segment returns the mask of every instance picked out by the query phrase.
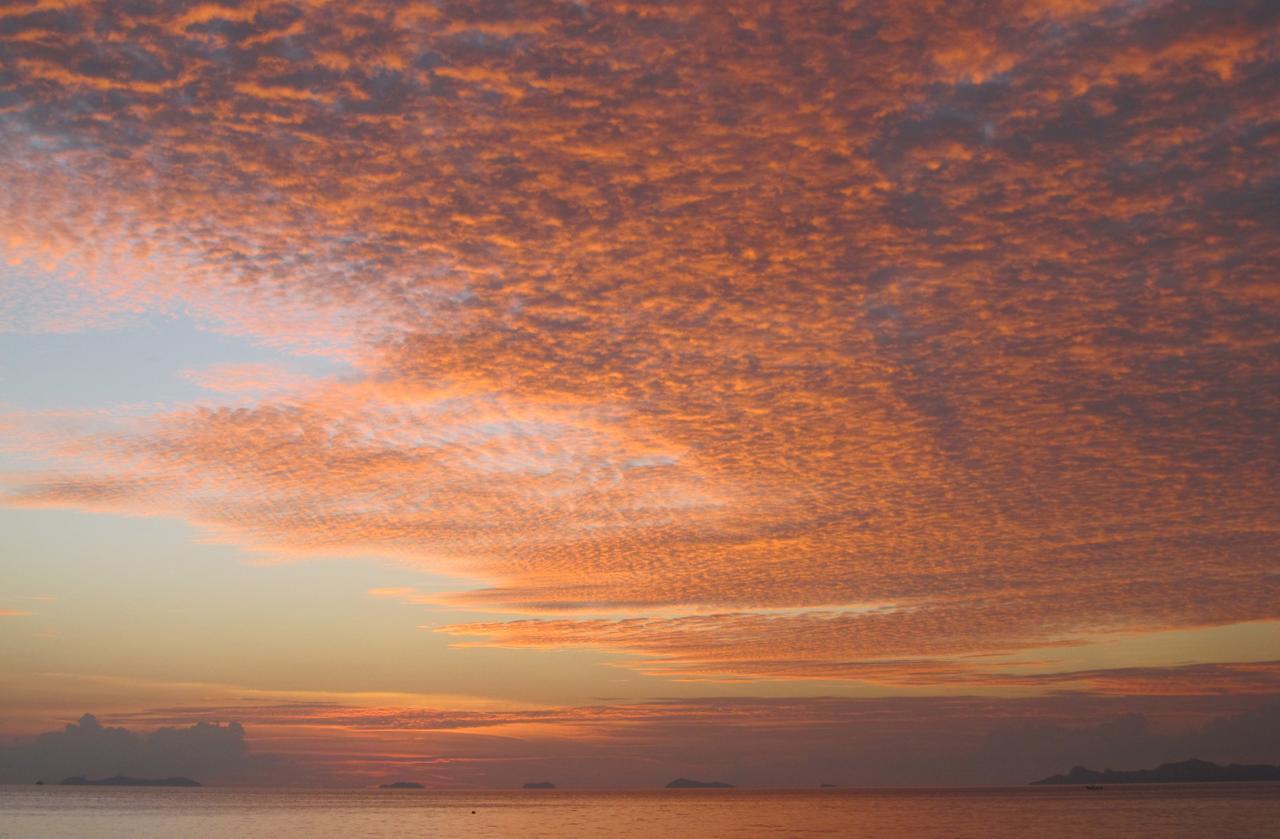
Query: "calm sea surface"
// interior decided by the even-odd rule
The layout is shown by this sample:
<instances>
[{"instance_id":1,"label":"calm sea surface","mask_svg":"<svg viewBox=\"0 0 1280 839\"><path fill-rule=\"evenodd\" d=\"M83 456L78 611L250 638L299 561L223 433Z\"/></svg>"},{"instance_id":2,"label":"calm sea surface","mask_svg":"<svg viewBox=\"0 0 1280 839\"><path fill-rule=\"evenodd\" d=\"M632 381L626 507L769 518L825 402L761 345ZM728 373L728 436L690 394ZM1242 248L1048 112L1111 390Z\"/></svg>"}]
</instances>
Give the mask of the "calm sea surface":
<instances>
[{"instance_id":1,"label":"calm sea surface","mask_svg":"<svg viewBox=\"0 0 1280 839\"><path fill-rule=\"evenodd\" d=\"M182 837L310 839L329 837L660 837L992 837L996 839L1116 837L1280 837L1280 784L1202 784L1110 787L1097 792L1074 788L999 788L931 790L714 791L574 792L567 791L463 792L409 791L334 791L28 787L0 786L0 837Z\"/></svg>"}]
</instances>

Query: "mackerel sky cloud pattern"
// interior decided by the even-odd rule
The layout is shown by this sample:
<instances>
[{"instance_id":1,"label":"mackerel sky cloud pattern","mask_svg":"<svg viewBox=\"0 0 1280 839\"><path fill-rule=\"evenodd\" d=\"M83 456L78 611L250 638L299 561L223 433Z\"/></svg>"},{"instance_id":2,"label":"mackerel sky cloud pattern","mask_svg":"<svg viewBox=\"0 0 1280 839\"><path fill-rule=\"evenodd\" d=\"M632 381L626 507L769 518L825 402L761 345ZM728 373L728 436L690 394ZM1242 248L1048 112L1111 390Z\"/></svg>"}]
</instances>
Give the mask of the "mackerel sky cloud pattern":
<instances>
[{"instance_id":1,"label":"mackerel sky cloud pattern","mask_svg":"<svg viewBox=\"0 0 1280 839\"><path fill-rule=\"evenodd\" d=\"M0 218L5 330L65 331L121 324L148 312L186 313L204 326L300 354L332 355L349 372L325 380L252 365L190 372L209 399L144 414L87 416L73 425L13 412L2 422L38 436L50 468L7 477L9 503L181 516L232 542L281 555L383 555L475 583L433 601L499 617L446 628L465 644L618 650L674 674L980 685L1009 676L961 657L1044 649L1098 634L1190 629L1280 618L1280 290L1279 7L1268 2L500 3L32 3L0 6Z\"/></svg>"}]
</instances>

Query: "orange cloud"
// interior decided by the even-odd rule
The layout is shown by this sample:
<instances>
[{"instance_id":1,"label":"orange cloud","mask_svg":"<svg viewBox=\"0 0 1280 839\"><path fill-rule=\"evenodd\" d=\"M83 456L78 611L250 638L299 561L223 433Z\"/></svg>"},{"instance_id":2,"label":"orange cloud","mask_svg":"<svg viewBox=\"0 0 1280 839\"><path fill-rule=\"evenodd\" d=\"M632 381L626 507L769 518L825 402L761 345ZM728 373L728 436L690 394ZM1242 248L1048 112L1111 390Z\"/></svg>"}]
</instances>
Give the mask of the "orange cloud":
<instances>
[{"instance_id":1,"label":"orange cloud","mask_svg":"<svg viewBox=\"0 0 1280 839\"><path fill-rule=\"evenodd\" d=\"M414 595L416 589L409 587L389 587L385 588L377 588L369 589L367 594L372 597L381 598L402 599Z\"/></svg>"},{"instance_id":2,"label":"orange cloud","mask_svg":"<svg viewBox=\"0 0 1280 839\"><path fill-rule=\"evenodd\" d=\"M948 685L977 689L990 686L1088 689L1103 692L1269 693L1277 689L1275 663L1077 671L1050 670L1054 662L991 659L992 655L1021 649L1073 645L1065 632L1079 628L1078 619L1059 614L1049 605L1012 601L1013 608L1001 609L975 603L877 610L854 614L813 612L794 615L720 614L671 618L639 618L616 620L521 620L441 626L434 631L482 640L462 641L458 646L552 649L586 648L624 652L638 657L623 664L649 674L684 678L849 680L899 686Z\"/></svg>"},{"instance_id":3,"label":"orange cloud","mask_svg":"<svg viewBox=\"0 0 1280 839\"><path fill-rule=\"evenodd\" d=\"M1277 619L1277 296L1269 82L1276 41L1267 4L1007 2L779 9L767 17L753 4L516 4L486 21L419 4L372 16L342 4L201 6L183 15L97 3L5 16L0 220L8 234L2 324L13 329L73 329L176 308L260 341L348 358L361 374L339 382L279 381L269 370L211 370L198 380L259 397L238 408L196 407L64 434L42 416L9 419L60 461L57 470L8 478L14 503L184 516L239 544L300 555L386 553L480 585L439 601L476 609L551 614L548 623L473 625L496 644L601 647L667 658L666 669L834 678L917 667L920 680L951 679L942 658L1067 642L1076 635ZM639 624L565 620L582 611L647 614Z\"/></svg>"},{"instance_id":4,"label":"orange cloud","mask_svg":"<svg viewBox=\"0 0 1280 839\"><path fill-rule=\"evenodd\" d=\"M279 365L263 363L240 363L236 364L218 364L206 369L185 371L184 377L205 389L217 392L237 394L244 393L267 393L295 389L307 383L307 377Z\"/></svg>"}]
</instances>

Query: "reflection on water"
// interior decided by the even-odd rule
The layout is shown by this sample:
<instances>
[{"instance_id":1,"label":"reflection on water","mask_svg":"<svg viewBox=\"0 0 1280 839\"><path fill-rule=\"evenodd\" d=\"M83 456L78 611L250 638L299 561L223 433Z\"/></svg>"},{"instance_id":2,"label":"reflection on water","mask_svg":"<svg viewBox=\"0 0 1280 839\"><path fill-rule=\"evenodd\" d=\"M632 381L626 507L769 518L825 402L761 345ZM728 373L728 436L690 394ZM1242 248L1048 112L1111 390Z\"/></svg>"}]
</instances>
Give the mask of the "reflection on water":
<instances>
[{"instance_id":1,"label":"reflection on water","mask_svg":"<svg viewBox=\"0 0 1280 839\"><path fill-rule=\"evenodd\" d=\"M344 790L340 791L22 787L0 787L0 837L123 837L298 838L409 836L432 837L714 837L991 837L995 839L1110 837L1272 837L1280 824L1280 784L1202 784L1112 787L1092 792L1077 787L907 790L567 792L563 791L465 792Z\"/></svg>"}]
</instances>

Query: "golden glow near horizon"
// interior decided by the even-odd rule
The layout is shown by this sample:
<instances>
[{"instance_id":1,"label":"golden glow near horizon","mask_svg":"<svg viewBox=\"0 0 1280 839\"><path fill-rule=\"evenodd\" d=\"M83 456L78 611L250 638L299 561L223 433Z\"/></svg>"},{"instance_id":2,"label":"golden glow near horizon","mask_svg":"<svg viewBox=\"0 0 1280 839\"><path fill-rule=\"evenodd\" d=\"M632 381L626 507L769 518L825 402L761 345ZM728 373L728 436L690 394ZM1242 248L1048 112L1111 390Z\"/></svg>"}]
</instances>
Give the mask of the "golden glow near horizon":
<instances>
[{"instance_id":1,"label":"golden glow near horizon","mask_svg":"<svg viewBox=\"0 0 1280 839\"><path fill-rule=\"evenodd\" d=\"M431 748L409 745L388 722L359 769L336 743L360 726L260 710L322 693L334 719L379 694L381 714L462 714L466 703L512 703L460 769L440 766L437 782L505 778L524 762L633 730L667 744L685 724L816 724L841 726L931 703L961 741L993 721L1079 713L1095 723L1113 708L1202 721L1279 692L1280 295L1274 122L1278 29L1272 4L1017 0L995 3L164 3L28 2L0 4L0 350L18 361L0 380L5 583L0 632L15 734L79 717L76 690L100 698L105 718L158 724L234 718L317 753L370 778L402 747L417 760L456 747L465 721L408 727L453 732Z\"/></svg>"}]
</instances>

